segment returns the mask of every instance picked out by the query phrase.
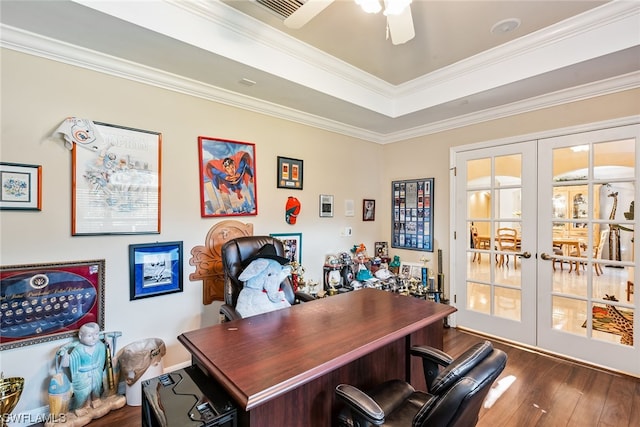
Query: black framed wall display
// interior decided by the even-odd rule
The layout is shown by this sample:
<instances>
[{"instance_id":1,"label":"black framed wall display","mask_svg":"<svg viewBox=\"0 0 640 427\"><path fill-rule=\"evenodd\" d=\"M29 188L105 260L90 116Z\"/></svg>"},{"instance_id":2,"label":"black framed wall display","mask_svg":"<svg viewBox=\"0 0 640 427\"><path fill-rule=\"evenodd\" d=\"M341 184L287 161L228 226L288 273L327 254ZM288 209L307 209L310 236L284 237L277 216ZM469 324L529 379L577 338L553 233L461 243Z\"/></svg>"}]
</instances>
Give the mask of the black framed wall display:
<instances>
[{"instance_id":1,"label":"black framed wall display","mask_svg":"<svg viewBox=\"0 0 640 427\"><path fill-rule=\"evenodd\" d=\"M433 210L434 178L423 178L408 180L392 181L392 235L391 244L392 248L419 250L433 252Z\"/></svg>"}]
</instances>

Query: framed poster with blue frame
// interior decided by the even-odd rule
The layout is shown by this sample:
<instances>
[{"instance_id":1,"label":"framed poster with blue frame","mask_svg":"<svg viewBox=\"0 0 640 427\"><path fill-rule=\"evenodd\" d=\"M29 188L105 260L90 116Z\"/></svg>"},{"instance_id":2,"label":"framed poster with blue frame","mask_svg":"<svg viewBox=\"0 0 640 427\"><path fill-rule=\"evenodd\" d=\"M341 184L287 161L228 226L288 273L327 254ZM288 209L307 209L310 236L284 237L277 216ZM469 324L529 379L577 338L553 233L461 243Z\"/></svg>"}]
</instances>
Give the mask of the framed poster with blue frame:
<instances>
[{"instance_id":1,"label":"framed poster with blue frame","mask_svg":"<svg viewBox=\"0 0 640 427\"><path fill-rule=\"evenodd\" d=\"M183 252L183 241L142 244L129 244L130 280L130 300L145 298L183 291L183 274L182 270Z\"/></svg>"},{"instance_id":2,"label":"framed poster with blue frame","mask_svg":"<svg viewBox=\"0 0 640 427\"><path fill-rule=\"evenodd\" d=\"M391 246L394 248L425 251L433 252L433 212L434 178L429 178L392 181L392 233Z\"/></svg>"}]
</instances>

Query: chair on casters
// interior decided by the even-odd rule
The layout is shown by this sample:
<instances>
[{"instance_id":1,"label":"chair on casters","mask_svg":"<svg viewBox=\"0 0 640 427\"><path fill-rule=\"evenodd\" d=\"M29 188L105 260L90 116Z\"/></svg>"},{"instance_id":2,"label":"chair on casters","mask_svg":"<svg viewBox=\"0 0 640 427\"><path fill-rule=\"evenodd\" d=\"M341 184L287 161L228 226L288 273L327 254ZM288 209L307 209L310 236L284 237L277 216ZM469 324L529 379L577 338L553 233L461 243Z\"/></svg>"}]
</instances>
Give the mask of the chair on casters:
<instances>
[{"instance_id":1,"label":"chair on casters","mask_svg":"<svg viewBox=\"0 0 640 427\"><path fill-rule=\"evenodd\" d=\"M244 284L238 278L246 266L245 261L256 254L266 245L273 245L278 256L285 256L284 246L281 241L270 236L245 236L230 240L221 246L221 253L224 275L224 302L220 308L220 313L222 317L222 321L227 321L240 319L241 315L236 311L236 306L239 294L242 289ZM281 284L281 288L290 304L315 300L314 296L301 292L294 292L290 278L286 278Z\"/></svg>"},{"instance_id":2,"label":"chair on casters","mask_svg":"<svg viewBox=\"0 0 640 427\"><path fill-rule=\"evenodd\" d=\"M476 425L481 406L493 383L503 370L507 361L507 354L493 347L490 341L485 341L474 345L454 360L447 354L434 348L425 346L416 346L411 349L411 355L422 357L427 388L426 392L417 391L409 384L402 380L388 380L367 393L351 385L341 384L336 387L336 395L346 403L346 409L339 415L339 426L369 427L373 425L380 426L391 426L424 427L428 426L447 427L470 427Z\"/></svg>"}]
</instances>

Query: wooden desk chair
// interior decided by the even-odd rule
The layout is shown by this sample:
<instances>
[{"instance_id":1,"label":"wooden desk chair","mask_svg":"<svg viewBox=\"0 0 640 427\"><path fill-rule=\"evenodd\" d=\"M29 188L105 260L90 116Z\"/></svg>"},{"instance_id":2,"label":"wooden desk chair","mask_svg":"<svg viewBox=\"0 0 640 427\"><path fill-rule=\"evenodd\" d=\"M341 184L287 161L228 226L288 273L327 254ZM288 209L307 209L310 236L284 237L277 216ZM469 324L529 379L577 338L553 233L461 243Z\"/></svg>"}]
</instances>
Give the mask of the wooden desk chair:
<instances>
[{"instance_id":1,"label":"wooden desk chair","mask_svg":"<svg viewBox=\"0 0 640 427\"><path fill-rule=\"evenodd\" d=\"M496 244L499 251L510 252L514 252L514 268L518 267L517 266L516 261L516 257L515 253L519 251L518 245L517 234L517 230L512 228L498 228L496 235ZM503 266L505 263L505 254L506 256L506 264L508 267L509 261L509 254L500 253L498 261L498 266Z\"/></svg>"},{"instance_id":2,"label":"wooden desk chair","mask_svg":"<svg viewBox=\"0 0 640 427\"><path fill-rule=\"evenodd\" d=\"M608 240L610 231L607 229L601 232L598 243L594 247L592 253L593 262L594 270L597 276L600 276L603 272L601 263L595 262L602 259L602 256L604 245ZM579 244L573 247L575 248L571 251L570 256L575 257L586 258L586 254L580 251L582 245ZM584 263L580 261L570 261L570 273L575 265L576 270L576 274L579 274L579 267L581 264L584 270Z\"/></svg>"}]
</instances>

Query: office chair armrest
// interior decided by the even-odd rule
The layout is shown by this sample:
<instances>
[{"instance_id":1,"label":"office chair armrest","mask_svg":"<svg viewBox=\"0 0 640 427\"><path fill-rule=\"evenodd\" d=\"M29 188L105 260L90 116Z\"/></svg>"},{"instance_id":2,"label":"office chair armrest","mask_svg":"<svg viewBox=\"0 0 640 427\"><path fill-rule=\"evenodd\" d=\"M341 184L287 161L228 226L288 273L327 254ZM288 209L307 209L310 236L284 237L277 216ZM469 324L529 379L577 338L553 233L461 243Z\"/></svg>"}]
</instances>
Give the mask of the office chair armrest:
<instances>
[{"instance_id":1,"label":"office chair armrest","mask_svg":"<svg viewBox=\"0 0 640 427\"><path fill-rule=\"evenodd\" d=\"M445 367L452 363L454 359L446 353L438 349L428 346L413 346L411 349L411 356L418 356L424 359L428 359L433 362L441 366Z\"/></svg>"},{"instance_id":2,"label":"office chair armrest","mask_svg":"<svg viewBox=\"0 0 640 427\"><path fill-rule=\"evenodd\" d=\"M383 425L385 418L385 414L381 407L369 396L356 387L346 384L340 384L335 389L336 395L346 402L352 411L352 416L357 419L363 419L364 423L360 422L358 425L368 425L365 423L370 423L376 425Z\"/></svg>"},{"instance_id":3,"label":"office chair armrest","mask_svg":"<svg viewBox=\"0 0 640 427\"><path fill-rule=\"evenodd\" d=\"M225 320L223 321L229 321L234 320L241 319L241 315L237 312L233 306L226 304L222 304L219 311L221 315L223 315Z\"/></svg>"},{"instance_id":4,"label":"office chair armrest","mask_svg":"<svg viewBox=\"0 0 640 427\"><path fill-rule=\"evenodd\" d=\"M304 292L296 291L295 294L296 300L300 301L301 302L309 302L315 300L316 298L310 294Z\"/></svg>"}]
</instances>

